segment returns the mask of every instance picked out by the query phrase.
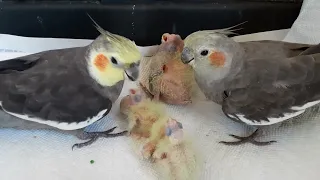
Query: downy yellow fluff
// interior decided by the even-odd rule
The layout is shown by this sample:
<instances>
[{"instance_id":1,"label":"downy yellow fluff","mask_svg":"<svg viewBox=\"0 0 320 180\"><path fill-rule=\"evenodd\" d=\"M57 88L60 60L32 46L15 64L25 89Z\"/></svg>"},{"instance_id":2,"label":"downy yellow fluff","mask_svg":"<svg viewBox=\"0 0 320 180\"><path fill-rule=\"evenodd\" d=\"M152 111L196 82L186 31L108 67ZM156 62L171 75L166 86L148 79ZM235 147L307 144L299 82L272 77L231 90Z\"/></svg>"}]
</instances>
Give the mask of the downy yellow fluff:
<instances>
[{"instance_id":1,"label":"downy yellow fluff","mask_svg":"<svg viewBox=\"0 0 320 180\"><path fill-rule=\"evenodd\" d=\"M172 143L169 136L166 135L166 128L168 128L168 122L177 122L167 114L163 103L151 100L141 96L140 90L135 90L133 95L132 93L128 96L124 97L121 102L122 106L122 112L127 116L129 123L128 131L129 131L131 142L135 151L139 156L142 159L147 161L157 173L159 179L170 180L198 180L197 176L200 168L200 160L197 152L196 154L190 140L187 141L185 134L179 143ZM130 102L130 105L124 107L124 102Z\"/></svg>"}]
</instances>

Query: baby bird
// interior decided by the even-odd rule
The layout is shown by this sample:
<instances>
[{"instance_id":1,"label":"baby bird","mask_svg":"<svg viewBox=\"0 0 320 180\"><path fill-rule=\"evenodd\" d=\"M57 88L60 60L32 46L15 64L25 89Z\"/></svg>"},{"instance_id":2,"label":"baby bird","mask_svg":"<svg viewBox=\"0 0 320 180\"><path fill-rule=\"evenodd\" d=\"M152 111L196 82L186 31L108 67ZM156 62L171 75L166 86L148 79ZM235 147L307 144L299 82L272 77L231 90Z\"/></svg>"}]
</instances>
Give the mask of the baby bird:
<instances>
[{"instance_id":1,"label":"baby bird","mask_svg":"<svg viewBox=\"0 0 320 180\"><path fill-rule=\"evenodd\" d=\"M135 148L142 159L148 160L156 170L161 179L176 180L187 180L196 179L196 172L198 172L199 164L199 159L190 143L186 141L186 137L184 136L182 124L175 119L171 117L166 113L164 104L158 101L154 101L146 97L140 89L130 89L130 94L122 99L120 103L120 110L127 118L129 122L128 128L129 136L131 139Z\"/></svg>"},{"instance_id":2,"label":"baby bird","mask_svg":"<svg viewBox=\"0 0 320 180\"><path fill-rule=\"evenodd\" d=\"M153 99L158 100L167 104L180 105L185 105L190 103L193 101L191 100L194 90L195 82L193 72L191 66L181 62L181 54L184 44L184 43L180 36L175 34L163 33L161 41L162 43L159 45L156 53L149 57L143 57L140 63L139 70L140 74L138 79L140 87L146 95Z\"/></svg>"}]
</instances>

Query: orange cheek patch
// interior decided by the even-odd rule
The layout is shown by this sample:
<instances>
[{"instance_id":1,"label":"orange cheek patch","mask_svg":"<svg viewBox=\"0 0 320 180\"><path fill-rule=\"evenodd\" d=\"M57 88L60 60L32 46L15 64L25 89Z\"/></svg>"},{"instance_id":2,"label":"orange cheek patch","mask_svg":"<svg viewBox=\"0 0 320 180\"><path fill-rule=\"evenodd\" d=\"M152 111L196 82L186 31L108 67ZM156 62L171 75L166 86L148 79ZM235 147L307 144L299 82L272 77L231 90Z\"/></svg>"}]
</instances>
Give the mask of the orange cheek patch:
<instances>
[{"instance_id":1,"label":"orange cheek patch","mask_svg":"<svg viewBox=\"0 0 320 180\"><path fill-rule=\"evenodd\" d=\"M107 57L106 57L102 54L100 54L96 56L94 61L94 65L96 66L98 70L103 71L105 70L108 65L109 62Z\"/></svg>"},{"instance_id":2,"label":"orange cheek patch","mask_svg":"<svg viewBox=\"0 0 320 180\"><path fill-rule=\"evenodd\" d=\"M209 59L212 66L213 65L219 67L224 66L226 58L225 60L225 56L224 53L220 52L213 52L209 55Z\"/></svg>"}]
</instances>

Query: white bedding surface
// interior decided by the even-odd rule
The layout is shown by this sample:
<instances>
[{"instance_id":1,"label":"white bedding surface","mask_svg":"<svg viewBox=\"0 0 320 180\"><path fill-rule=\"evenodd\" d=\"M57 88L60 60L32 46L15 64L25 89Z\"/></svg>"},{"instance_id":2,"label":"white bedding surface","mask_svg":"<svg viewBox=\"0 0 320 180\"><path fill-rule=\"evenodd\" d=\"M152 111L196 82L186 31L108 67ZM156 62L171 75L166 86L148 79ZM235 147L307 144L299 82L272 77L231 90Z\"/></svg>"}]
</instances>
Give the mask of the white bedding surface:
<instances>
[{"instance_id":1,"label":"white bedding surface","mask_svg":"<svg viewBox=\"0 0 320 180\"><path fill-rule=\"evenodd\" d=\"M282 124L283 125L268 128L261 140L278 140L276 144L265 147L259 147L248 144L242 146L230 147L217 143L221 140L234 140L227 134L245 135L254 130L229 120L222 113L219 106L212 102L200 101L186 107L168 106L168 111L173 117L182 122L186 133L194 139L194 143L199 149L205 159L205 164L199 180L237 180L241 179L250 180L318 180L320 175L319 169L320 165L320 137L318 133L320 129L319 122L308 117L302 121L295 121ZM80 141L72 136L45 131L21 131L5 129L0 131L0 179L7 180L24 180L28 179L39 180L99 179L116 180L151 180L156 179L146 164L141 163L133 152L126 136L112 139L100 139L89 147L71 151L71 146ZM0 35L0 45L0 49L14 49L19 51L31 53L56 48L58 41L54 39L28 39L28 45L4 43L1 40L12 41L23 37ZM267 39L282 40L287 34L289 30L282 30L237 37L238 41ZM108 117L98 124L94 124L90 129L107 129L122 121L118 115L118 100ZM91 40L62 40L60 43L67 47L86 45ZM23 54L12 53L0 53L0 59L21 55ZM132 87L133 83L127 82L121 96L126 95L128 87ZM95 164L90 164L90 160L94 160ZM1 112L0 117L4 115Z\"/></svg>"},{"instance_id":2,"label":"white bedding surface","mask_svg":"<svg viewBox=\"0 0 320 180\"><path fill-rule=\"evenodd\" d=\"M318 0L304 0L303 5L300 11L300 13L298 17L292 26L290 30L286 36L285 35L284 41L292 42L305 43L316 44L320 43L320 30L319 32L320 26L319 20L320 12L320 1Z\"/></svg>"}]
</instances>

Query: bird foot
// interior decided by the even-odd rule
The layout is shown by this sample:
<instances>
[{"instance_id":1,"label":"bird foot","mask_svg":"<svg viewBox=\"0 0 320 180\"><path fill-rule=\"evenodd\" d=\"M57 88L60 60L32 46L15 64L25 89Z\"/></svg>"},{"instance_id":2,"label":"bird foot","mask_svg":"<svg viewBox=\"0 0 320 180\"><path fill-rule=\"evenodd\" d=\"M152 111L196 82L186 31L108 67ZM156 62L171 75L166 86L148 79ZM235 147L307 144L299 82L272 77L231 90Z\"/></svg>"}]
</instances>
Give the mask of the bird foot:
<instances>
[{"instance_id":1,"label":"bird foot","mask_svg":"<svg viewBox=\"0 0 320 180\"><path fill-rule=\"evenodd\" d=\"M80 148L91 145L92 144L99 138L102 137L106 138L117 137L125 135L127 132L128 131L124 131L117 133L112 133L116 127L114 127L106 131L100 132L84 132L83 135L82 139L84 140L88 140L88 141L81 143L74 144L72 147L72 151L75 147Z\"/></svg>"},{"instance_id":2,"label":"bird foot","mask_svg":"<svg viewBox=\"0 0 320 180\"><path fill-rule=\"evenodd\" d=\"M264 146L269 145L277 141L271 141L261 142L257 141L254 139L257 135L257 133L258 129L250 135L246 137L242 137L230 134L230 136L235 138L239 140L239 141L230 142L222 141L218 142L226 145L238 145L246 143L250 143L258 146Z\"/></svg>"},{"instance_id":3,"label":"bird foot","mask_svg":"<svg viewBox=\"0 0 320 180\"><path fill-rule=\"evenodd\" d=\"M153 154L156 149L156 144L152 142L149 142L145 144L142 149L142 156L146 159L147 159L151 158Z\"/></svg>"}]
</instances>

